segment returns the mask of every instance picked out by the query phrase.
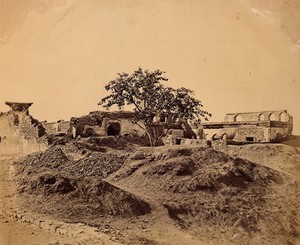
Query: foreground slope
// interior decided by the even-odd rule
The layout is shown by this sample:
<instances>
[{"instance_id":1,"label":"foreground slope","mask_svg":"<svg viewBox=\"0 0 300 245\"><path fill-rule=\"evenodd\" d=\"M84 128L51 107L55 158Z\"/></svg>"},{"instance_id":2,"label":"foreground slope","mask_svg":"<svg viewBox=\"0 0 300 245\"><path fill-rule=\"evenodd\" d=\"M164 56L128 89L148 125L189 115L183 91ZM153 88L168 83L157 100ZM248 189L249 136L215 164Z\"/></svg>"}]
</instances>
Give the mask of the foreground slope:
<instances>
[{"instance_id":1,"label":"foreground slope","mask_svg":"<svg viewBox=\"0 0 300 245\"><path fill-rule=\"evenodd\" d=\"M70 222L81 222L98 227L99 231L105 231L123 244L279 244L296 244L299 239L299 173L300 149L289 146L267 144L263 145L235 146L231 147L227 153L216 151L210 148L193 146L179 146L151 148L141 147L129 152L107 148L105 152L95 152L88 150L76 150L74 146L53 146L45 152L29 156L16 164L19 191L25 199L24 208Z\"/></svg>"}]
</instances>

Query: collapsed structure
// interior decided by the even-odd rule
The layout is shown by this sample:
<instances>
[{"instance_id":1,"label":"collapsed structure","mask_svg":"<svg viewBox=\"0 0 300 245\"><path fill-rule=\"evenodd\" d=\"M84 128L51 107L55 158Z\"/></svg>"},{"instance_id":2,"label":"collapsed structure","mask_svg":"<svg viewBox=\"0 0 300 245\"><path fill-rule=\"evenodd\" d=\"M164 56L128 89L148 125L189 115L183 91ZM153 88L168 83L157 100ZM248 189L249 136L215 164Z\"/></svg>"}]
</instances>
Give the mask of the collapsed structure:
<instances>
[{"instance_id":1,"label":"collapsed structure","mask_svg":"<svg viewBox=\"0 0 300 245\"><path fill-rule=\"evenodd\" d=\"M29 108L33 103L5 102L10 107L10 111L3 113L0 112L0 154L16 154L29 153L46 149L48 145L48 140L47 136L51 135L60 136L68 135L74 138L78 136L84 137L95 136L99 137L108 136L136 136L140 137L145 135L145 130L139 126L134 121L134 113L126 111L109 112L105 111L94 111L85 116L79 117L74 117L69 121L60 120L56 122L40 122L32 117L29 113ZM185 121L175 123L168 133L164 140L164 144L197 144L210 145L217 149L224 149L228 143L250 143L279 142L290 135L292 135L293 127L293 117L288 114L286 110L270 111L239 113L227 113L223 122L214 122L202 123L199 128L192 130L189 124ZM165 122L160 119L154 118L155 125L160 125Z\"/></svg>"},{"instance_id":2,"label":"collapsed structure","mask_svg":"<svg viewBox=\"0 0 300 245\"><path fill-rule=\"evenodd\" d=\"M266 111L256 112L236 113L232 113L226 114L225 118L223 122L215 122L203 123L203 129L205 139L214 140L223 139L228 141L245 143L252 142L279 142L288 136L292 135L293 127L293 117L288 114L286 110L280 110L278 111Z\"/></svg>"},{"instance_id":3,"label":"collapsed structure","mask_svg":"<svg viewBox=\"0 0 300 245\"><path fill-rule=\"evenodd\" d=\"M111 112L105 111L94 111L85 116L79 117L75 117L71 118L70 129L74 138L78 136L93 136L91 135L100 136L125 136L129 135L134 136L144 136L145 131L134 122L134 112L122 111Z\"/></svg>"},{"instance_id":4,"label":"collapsed structure","mask_svg":"<svg viewBox=\"0 0 300 245\"><path fill-rule=\"evenodd\" d=\"M33 104L31 103L6 102L5 104L9 106L10 110L4 113L0 112L0 154L4 155L9 154L16 154L29 153L46 149L47 147L47 142L42 140L41 137L46 134L45 130L41 123L37 120L32 117L29 113L29 107Z\"/></svg>"}]
</instances>

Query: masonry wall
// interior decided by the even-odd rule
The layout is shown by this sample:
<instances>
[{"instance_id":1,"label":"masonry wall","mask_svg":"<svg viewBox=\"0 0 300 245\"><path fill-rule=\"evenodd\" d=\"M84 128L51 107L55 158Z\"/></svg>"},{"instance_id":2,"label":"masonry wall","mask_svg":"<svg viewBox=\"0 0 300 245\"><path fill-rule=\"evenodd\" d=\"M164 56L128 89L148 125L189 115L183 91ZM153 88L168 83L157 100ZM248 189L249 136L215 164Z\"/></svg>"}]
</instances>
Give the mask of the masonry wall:
<instances>
[{"instance_id":1,"label":"masonry wall","mask_svg":"<svg viewBox=\"0 0 300 245\"><path fill-rule=\"evenodd\" d=\"M227 138L232 140L235 136L236 130L236 128L232 128L226 127L228 128L211 128L207 129L207 128L202 131L204 131L203 136L204 134L204 139L208 140L212 140L214 138L222 138L226 133Z\"/></svg>"},{"instance_id":2,"label":"masonry wall","mask_svg":"<svg viewBox=\"0 0 300 245\"><path fill-rule=\"evenodd\" d=\"M90 127L94 132L94 133L100 136L107 136L107 130L108 126L112 123L119 123L120 125L120 135L123 136L127 134L136 135L136 136L140 136L144 135L145 131L143 130L129 119L120 119L116 120L114 119L104 118L102 123L101 126L97 125L85 125L84 128L85 128L84 131L85 133Z\"/></svg>"},{"instance_id":3,"label":"masonry wall","mask_svg":"<svg viewBox=\"0 0 300 245\"><path fill-rule=\"evenodd\" d=\"M232 113L226 114L224 122L246 121L276 121L289 122L291 118L289 114L288 114L286 110L280 110L276 111L263 111L259 112L239 113Z\"/></svg>"},{"instance_id":4,"label":"masonry wall","mask_svg":"<svg viewBox=\"0 0 300 245\"><path fill-rule=\"evenodd\" d=\"M42 123L42 124L45 129L47 134L55 134L56 132L57 127L56 124L58 123L54 122L50 122L52 123Z\"/></svg>"},{"instance_id":5,"label":"masonry wall","mask_svg":"<svg viewBox=\"0 0 300 245\"><path fill-rule=\"evenodd\" d=\"M65 133L66 135L70 129L70 121L60 121L56 122L52 122L48 123L49 122L43 122L42 124L45 129L47 134Z\"/></svg>"},{"instance_id":6,"label":"masonry wall","mask_svg":"<svg viewBox=\"0 0 300 245\"><path fill-rule=\"evenodd\" d=\"M108 127L111 125L116 123L120 125L120 130L119 135L123 136L127 134L140 136L144 135L145 131L136 124L132 122L133 114L128 112L103 112L100 111L96 112L92 112L88 115L82 117L76 118L71 118L71 130L74 137L78 135L84 136L88 136L92 134L100 136L108 136Z\"/></svg>"},{"instance_id":7,"label":"masonry wall","mask_svg":"<svg viewBox=\"0 0 300 245\"><path fill-rule=\"evenodd\" d=\"M41 141L37 140L43 135L43 129L40 124L29 115L27 111L23 112L9 112L0 114L0 135L1 139L0 146L0 155L6 155L30 153L46 149L48 143Z\"/></svg>"},{"instance_id":8,"label":"masonry wall","mask_svg":"<svg viewBox=\"0 0 300 245\"><path fill-rule=\"evenodd\" d=\"M248 127L246 128L237 128L233 140L236 141L242 142L246 141L261 142L266 142L265 135L265 129L261 127Z\"/></svg>"},{"instance_id":9,"label":"masonry wall","mask_svg":"<svg viewBox=\"0 0 300 245\"><path fill-rule=\"evenodd\" d=\"M278 142L289 135L291 135L291 130L288 126L287 124L286 126L278 127L271 127L270 132L270 141L273 142Z\"/></svg>"}]
</instances>

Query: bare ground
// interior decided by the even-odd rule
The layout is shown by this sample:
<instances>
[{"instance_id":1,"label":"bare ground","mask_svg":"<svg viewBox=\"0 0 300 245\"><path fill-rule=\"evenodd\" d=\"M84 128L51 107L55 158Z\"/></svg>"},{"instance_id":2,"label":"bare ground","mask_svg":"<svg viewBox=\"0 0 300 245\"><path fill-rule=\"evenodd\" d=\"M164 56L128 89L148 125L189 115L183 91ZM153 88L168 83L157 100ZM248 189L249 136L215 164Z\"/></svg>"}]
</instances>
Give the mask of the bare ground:
<instances>
[{"instance_id":1,"label":"bare ground","mask_svg":"<svg viewBox=\"0 0 300 245\"><path fill-rule=\"evenodd\" d=\"M144 147L136 148L131 146L129 152L121 149L105 149L100 152L91 150L94 146L84 147L67 143L67 145L53 147L44 153L35 154L22 159L14 165L19 194L22 200L20 207L24 210L36 213L45 218L52 218L72 223L82 222L95 228L100 234L105 233L112 240L124 244L270 244L299 244L300 231L299 226L299 180L300 148L279 144L273 144L238 146L231 146L227 153L215 151L209 148L180 146L152 148Z\"/></svg>"}]
</instances>

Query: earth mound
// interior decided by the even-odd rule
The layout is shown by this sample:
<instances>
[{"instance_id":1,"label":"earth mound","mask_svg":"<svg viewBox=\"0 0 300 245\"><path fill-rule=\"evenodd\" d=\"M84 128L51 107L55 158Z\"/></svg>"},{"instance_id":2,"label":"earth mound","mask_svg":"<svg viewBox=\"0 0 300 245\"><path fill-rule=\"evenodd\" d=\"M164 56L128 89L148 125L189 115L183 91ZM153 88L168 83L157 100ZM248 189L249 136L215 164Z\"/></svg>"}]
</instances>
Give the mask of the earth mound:
<instances>
[{"instance_id":1,"label":"earth mound","mask_svg":"<svg viewBox=\"0 0 300 245\"><path fill-rule=\"evenodd\" d=\"M170 218L182 228L192 230L197 233L198 227L208 226L237 233L242 232L238 235L243 239L252 239L254 234L259 234L259 245L265 239L272 237L279 242L274 244L283 244L286 240L286 234L290 235L291 242L299 236L297 217L293 217L297 209L297 199L287 200L280 198L283 186L287 187L286 182L287 176L277 171L265 166L204 147L191 147L173 146L175 147L142 148L138 149L128 158L120 169L108 178L110 182L115 184L124 189L129 189L134 193L140 193L144 196L158 201L167 211ZM295 195L298 187L289 185L288 189ZM288 220L290 225L284 227L276 225ZM288 205L284 209L282 205Z\"/></svg>"},{"instance_id":2,"label":"earth mound","mask_svg":"<svg viewBox=\"0 0 300 245\"><path fill-rule=\"evenodd\" d=\"M299 205L299 177L300 154L299 149L284 145L273 144L238 146L230 146L227 153L216 151L208 147L193 146L145 147L138 148L131 152L106 148L106 152L94 151L77 144L54 145L43 153L33 154L14 164L19 185L19 191L26 201L24 203L26 209L41 213L69 222L82 222L96 226L104 231L116 229L126 235L122 238L125 244L140 244L138 237L149 239L149 244L166 244L160 242L162 237L169 237L171 233L162 234L166 229L180 235L183 242L189 236L188 244L202 244L203 239L210 242L205 244L263 244L267 245L296 244L300 237L300 218L298 213Z\"/></svg>"},{"instance_id":3,"label":"earth mound","mask_svg":"<svg viewBox=\"0 0 300 245\"><path fill-rule=\"evenodd\" d=\"M133 217L146 214L151 211L149 204L132 194L118 188L104 180L104 178L115 172L123 165L125 158L124 153L120 152L118 154L98 152L80 149L75 145L70 145L55 145L43 152L32 154L22 158L15 162L14 166L18 185L18 190L26 199L25 205L27 209L53 215L57 218L74 222L90 222L100 217L104 217L108 215L115 215L127 217ZM77 160L74 160L76 156Z\"/></svg>"},{"instance_id":4,"label":"earth mound","mask_svg":"<svg viewBox=\"0 0 300 245\"><path fill-rule=\"evenodd\" d=\"M55 170L61 173L77 177L94 176L104 178L118 170L124 163L126 154L121 152L118 154L108 153L104 153L86 150L79 150L76 146L72 145L72 146L67 145L63 146L56 145L51 147L43 152L31 154L16 161L17 171L20 173L27 171L27 173L34 173L43 168ZM71 148L73 151L73 156L70 152ZM74 155L78 155L75 157L78 159L74 159Z\"/></svg>"},{"instance_id":5,"label":"earth mound","mask_svg":"<svg viewBox=\"0 0 300 245\"><path fill-rule=\"evenodd\" d=\"M60 219L75 222L90 221L100 217L104 217L108 215L127 217L133 217L150 213L151 209L149 204L132 194L116 187L104 180L93 177L75 178L66 176L50 170L44 170L32 176L28 175L19 178L18 192L23 194L27 194L28 208L29 210L41 212L45 214L51 214Z\"/></svg>"},{"instance_id":6,"label":"earth mound","mask_svg":"<svg viewBox=\"0 0 300 245\"><path fill-rule=\"evenodd\" d=\"M49 148L45 151L31 154L18 160L18 162L22 162L22 165L27 166L34 166L35 168L46 167L54 169L65 163L69 160L62 150L59 146L54 146L50 148Z\"/></svg>"},{"instance_id":7,"label":"earth mound","mask_svg":"<svg viewBox=\"0 0 300 245\"><path fill-rule=\"evenodd\" d=\"M300 148L294 147L288 145L282 144L266 144L268 145L260 144L248 144L250 145L234 146L229 146L228 153L234 156L242 158L247 159L254 162L262 164L271 168L287 174L289 175L293 175L300 172ZM300 177L300 175L297 176Z\"/></svg>"}]
</instances>

